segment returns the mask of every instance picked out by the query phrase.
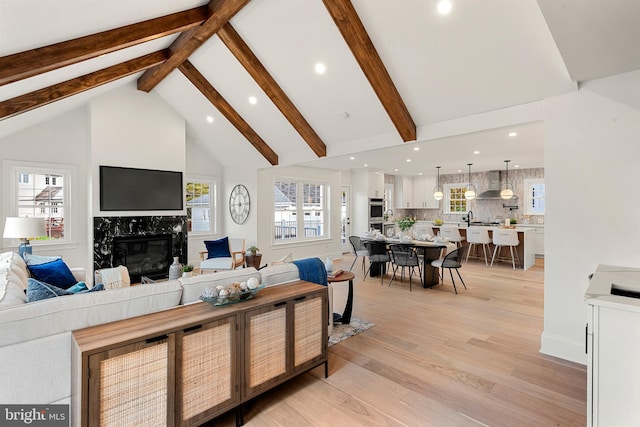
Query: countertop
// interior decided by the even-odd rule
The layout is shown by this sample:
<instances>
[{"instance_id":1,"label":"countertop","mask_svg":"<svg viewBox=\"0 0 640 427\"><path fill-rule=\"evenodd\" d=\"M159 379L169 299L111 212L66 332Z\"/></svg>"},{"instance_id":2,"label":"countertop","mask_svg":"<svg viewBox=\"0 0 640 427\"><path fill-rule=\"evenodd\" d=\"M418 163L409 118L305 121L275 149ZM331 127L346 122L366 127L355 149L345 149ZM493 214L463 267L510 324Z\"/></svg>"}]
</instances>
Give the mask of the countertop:
<instances>
[{"instance_id":1,"label":"countertop","mask_svg":"<svg viewBox=\"0 0 640 427\"><path fill-rule=\"evenodd\" d=\"M640 293L640 269L631 267L627 267L606 265L599 265L590 281L584 297L589 304L608 306L618 306L622 304L630 307L630 310L636 311L640 311L640 298L635 298L611 294L612 285L617 285L620 289L630 290L634 292Z\"/></svg>"},{"instance_id":2,"label":"countertop","mask_svg":"<svg viewBox=\"0 0 640 427\"><path fill-rule=\"evenodd\" d=\"M474 228L480 228L489 229L500 228L499 224L488 226L490 225L473 225L469 227L467 226L466 222L446 222L442 225L449 226L456 226L461 229ZM514 230L524 232L528 231L532 231L534 228L543 227L543 225L529 224L514 224L516 228ZM442 227L440 226L434 225L432 221L416 221L416 225L429 226L436 229Z\"/></svg>"}]
</instances>

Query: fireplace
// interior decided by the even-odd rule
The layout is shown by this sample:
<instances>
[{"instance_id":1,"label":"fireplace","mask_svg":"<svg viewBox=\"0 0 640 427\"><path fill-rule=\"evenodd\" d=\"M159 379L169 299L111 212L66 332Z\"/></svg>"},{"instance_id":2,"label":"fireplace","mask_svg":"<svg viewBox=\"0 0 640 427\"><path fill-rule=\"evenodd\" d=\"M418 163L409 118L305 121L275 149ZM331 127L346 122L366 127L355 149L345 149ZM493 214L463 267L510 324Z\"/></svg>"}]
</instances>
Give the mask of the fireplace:
<instances>
[{"instance_id":1,"label":"fireplace","mask_svg":"<svg viewBox=\"0 0 640 427\"><path fill-rule=\"evenodd\" d=\"M126 265L129 270L133 283L139 282L142 275L152 278L159 278L168 277L168 269L173 257L178 257L181 263L187 263L187 249L186 216L135 216L133 217L94 217L94 270L98 269Z\"/></svg>"},{"instance_id":2,"label":"fireplace","mask_svg":"<svg viewBox=\"0 0 640 427\"><path fill-rule=\"evenodd\" d=\"M167 276L172 259L171 253L172 237L170 234L162 234L158 235L149 235L118 237L114 237L112 244L112 261L113 265L126 265L133 283L140 282L143 275L152 279L159 279Z\"/></svg>"}]
</instances>

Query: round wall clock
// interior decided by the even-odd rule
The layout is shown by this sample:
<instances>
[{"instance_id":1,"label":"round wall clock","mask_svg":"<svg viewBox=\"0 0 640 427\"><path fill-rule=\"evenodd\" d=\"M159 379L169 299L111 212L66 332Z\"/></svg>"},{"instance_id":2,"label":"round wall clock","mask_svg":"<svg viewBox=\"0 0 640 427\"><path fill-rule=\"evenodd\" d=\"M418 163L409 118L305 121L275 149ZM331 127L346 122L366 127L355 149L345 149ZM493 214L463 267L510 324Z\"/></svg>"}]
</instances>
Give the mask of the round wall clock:
<instances>
[{"instance_id":1,"label":"round wall clock","mask_svg":"<svg viewBox=\"0 0 640 427\"><path fill-rule=\"evenodd\" d=\"M243 184L239 184L234 186L230 194L229 201L229 211L233 221L237 224L244 224L249 216L250 208L250 197L247 189Z\"/></svg>"}]
</instances>

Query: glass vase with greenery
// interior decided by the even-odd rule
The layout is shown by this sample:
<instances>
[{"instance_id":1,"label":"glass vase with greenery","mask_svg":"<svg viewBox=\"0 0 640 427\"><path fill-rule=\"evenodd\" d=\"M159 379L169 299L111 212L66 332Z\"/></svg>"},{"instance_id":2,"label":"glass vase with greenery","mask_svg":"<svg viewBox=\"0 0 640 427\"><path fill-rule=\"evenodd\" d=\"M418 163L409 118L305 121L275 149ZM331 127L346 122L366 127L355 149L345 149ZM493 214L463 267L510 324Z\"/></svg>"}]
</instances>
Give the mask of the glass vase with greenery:
<instances>
[{"instance_id":1,"label":"glass vase with greenery","mask_svg":"<svg viewBox=\"0 0 640 427\"><path fill-rule=\"evenodd\" d=\"M405 232L411 228L415 224L416 220L410 217L407 217L396 220L396 224L397 224L399 229L403 232Z\"/></svg>"}]
</instances>

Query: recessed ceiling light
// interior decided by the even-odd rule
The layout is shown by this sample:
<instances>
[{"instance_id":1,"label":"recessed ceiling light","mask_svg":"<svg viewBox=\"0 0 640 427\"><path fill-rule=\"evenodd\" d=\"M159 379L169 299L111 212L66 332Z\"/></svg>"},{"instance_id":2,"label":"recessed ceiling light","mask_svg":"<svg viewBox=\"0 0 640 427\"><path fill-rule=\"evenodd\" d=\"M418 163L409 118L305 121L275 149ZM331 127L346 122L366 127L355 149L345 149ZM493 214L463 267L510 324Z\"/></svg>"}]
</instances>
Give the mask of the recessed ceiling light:
<instances>
[{"instance_id":1,"label":"recessed ceiling light","mask_svg":"<svg viewBox=\"0 0 640 427\"><path fill-rule=\"evenodd\" d=\"M516 165L513 167L518 168L519 168L519 165Z\"/></svg>"},{"instance_id":2,"label":"recessed ceiling light","mask_svg":"<svg viewBox=\"0 0 640 427\"><path fill-rule=\"evenodd\" d=\"M474 150L474 154L476 154L476 155L481 153L479 152L481 151L476 150L475 152Z\"/></svg>"},{"instance_id":3,"label":"recessed ceiling light","mask_svg":"<svg viewBox=\"0 0 640 427\"><path fill-rule=\"evenodd\" d=\"M355 158L356 157L352 156L348 159L353 160L355 160Z\"/></svg>"},{"instance_id":4,"label":"recessed ceiling light","mask_svg":"<svg viewBox=\"0 0 640 427\"><path fill-rule=\"evenodd\" d=\"M507 135L510 137L514 137L518 135L517 132L511 132Z\"/></svg>"},{"instance_id":5,"label":"recessed ceiling light","mask_svg":"<svg viewBox=\"0 0 640 427\"><path fill-rule=\"evenodd\" d=\"M206 120L208 123L212 123L214 122L214 118L212 116L208 116L207 115Z\"/></svg>"},{"instance_id":6,"label":"recessed ceiling light","mask_svg":"<svg viewBox=\"0 0 640 427\"><path fill-rule=\"evenodd\" d=\"M423 175L423 173L421 172L419 172L418 175Z\"/></svg>"},{"instance_id":7,"label":"recessed ceiling light","mask_svg":"<svg viewBox=\"0 0 640 427\"><path fill-rule=\"evenodd\" d=\"M442 0L438 2L437 7L438 12L442 15L446 15L450 13L452 8L452 4L450 0Z\"/></svg>"},{"instance_id":8,"label":"recessed ceiling light","mask_svg":"<svg viewBox=\"0 0 640 427\"><path fill-rule=\"evenodd\" d=\"M406 159L407 164L408 163L411 162L411 159L407 158L409 159Z\"/></svg>"},{"instance_id":9,"label":"recessed ceiling light","mask_svg":"<svg viewBox=\"0 0 640 427\"><path fill-rule=\"evenodd\" d=\"M459 173L463 171L460 169L457 170L458 174Z\"/></svg>"},{"instance_id":10,"label":"recessed ceiling light","mask_svg":"<svg viewBox=\"0 0 640 427\"><path fill-rule=\"evenodd\" d=\"M368 163L367 165L366 163L362 166L367 167L368 167Z\"/></svg>"},{"instance_id":11,"label":"recessed ceiling light","mask_svg":"<svg viewBox=\"0 0 640 427\"><path fill-rule=\"evenodd\" d=\"M414 147L413 150L416 151L420 151L420 147Z\"/></svg>"},{"instance_id":12,"label":"recessed ceiling light","mask_svg":"<svg viewBox=\"0 0 640 427\"><path fill-rule=\"evenodd\" d=\"M326 70L326 65L323 63L319 62L315 64L314 69L316 73L320 75L325 74Z\"/></svg>"},{"instance_id":13,"label":"recessed ceiling light","mask_svg":"<svg viewBox=\"0 0 640 427\"><path fill-rule=\"evenodd\" d=\"M248 98L248 102L253 105L257 104L257 98L255 96L251 96Z\"/></svg>"},{"instance_id":14,"label":"recessed ceiling light","mask_svg":"<svg viewBox=\"0 0 640 427\"><path fill-rule=\"evenodd\" d=\"M397 172L400 170L397 168L395 168L394 171Z\"/></svg>"}]
</instances>

